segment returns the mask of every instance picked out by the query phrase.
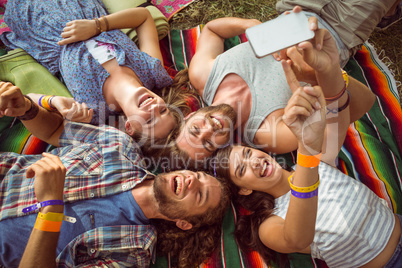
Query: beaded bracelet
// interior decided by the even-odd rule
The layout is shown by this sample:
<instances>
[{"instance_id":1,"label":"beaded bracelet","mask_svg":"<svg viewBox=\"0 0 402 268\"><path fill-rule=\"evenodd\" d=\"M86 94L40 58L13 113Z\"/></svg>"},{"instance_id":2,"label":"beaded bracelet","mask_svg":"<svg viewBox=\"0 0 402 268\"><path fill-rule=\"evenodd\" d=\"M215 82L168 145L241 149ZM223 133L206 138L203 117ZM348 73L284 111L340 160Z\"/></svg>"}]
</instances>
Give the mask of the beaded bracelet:
<instances>
[{"instance_id":1,"label":"beaded bracelet","mask_svg":"<svg viewBox=\"0 0 402 268\"><path fill-rule=\"evenodd\" d=\"M297 164L300 166L308 168L313 168L318 166L319 165L322 153L315 155L305 155L298 152L297 159Z\"/></svg>"},{"instance_id":2,"label":"beaded bracelet","mask_svg":"<svg viewBox=\"0 0 402 268\"><path fill-rule=\"evenodd\" d=\"M320 180L318 179L316 183L313 185L306 187L299 187L292 184L292 180L294 173L293 173L288 177L289 184L292 190L301 193L307 193L312 192L318 189L319 183L320 185Z\"/></svg>"},{"instance_id":3,"label":"beaded bracelet","mask_svg":"<svg viewBox=\"0 0 402 268\"><path fill-rule=\"evenodd\" d=\"M28 99L31 103L31 106L29 110L25 112L25 114L21 116L17 116L16 118L20 120L31 120L35 118L39 112L39 106L35 103L33 101L29 96L25 95L23 96Z\"/></svg>"}]
</instances>

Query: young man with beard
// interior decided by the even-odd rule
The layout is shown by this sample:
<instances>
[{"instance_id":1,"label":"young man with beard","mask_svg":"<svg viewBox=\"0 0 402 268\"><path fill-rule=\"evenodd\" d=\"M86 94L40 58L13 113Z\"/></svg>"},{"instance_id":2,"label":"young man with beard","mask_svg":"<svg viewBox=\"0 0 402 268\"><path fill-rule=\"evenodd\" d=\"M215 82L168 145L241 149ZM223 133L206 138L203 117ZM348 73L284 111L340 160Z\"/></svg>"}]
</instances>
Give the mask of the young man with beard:
<instances>
[{"instance_id":1,"label":"young man with beard","mask_svg":"<svg viewBox=\"0 0 402 268\"><path fill-rule=\"evenodd\" d=\"M186 120L172 147L172 154L189 160L192 165L194 161L203 160L211 155L215 150L230 142L230 132L240 138L241 142L268 152L280 154L290 152L297 148L297 140L294 135L282 120L284 109L292 93L288 85L280 62L272 56L257 58L248 42L242 43L224 52L224 40L244 33L247 28L260 24L259 20L225 17L208 22L203 29L197 43L197 49L189 67L189 76L191 84L196 89L207 105L227 104L234 109L230 113L237 114L237 120L230 123L232 116L228 114L228 109L218 109L206 116L205 110L201 109ZM342 71L340 67L347 61L338 53L342 50L338 39L330 35L325 35L328 39L322 40L322 36L317 38L317 32L325 30L317 26L322 22L315 17L305 18L309 20L310 27L316 34L314 41L321 53L325 54L325 61L318 64L316 59L309 59L308 63L300 51L300 47L293 47L287 50L286 56L292 60L292 66L299 80L315 85L330 81L329 77L338 73L327 75L326 70L328 66L337 65L340 75ZM350 105L350 122L357 120L369 110L375 101L374 94L364 85L351 77L348 77L347 94L341 89L345 86L340 83L339 88L342 98L347 98ZM323 92L330 103L337 99L337 92ZM300 7L295 7L292 12L302 12Z\"/></svg>"},{"instance_id":2,"label":"young man with beard","mask_svg":"<svg viewBox=\"0 0 402 268\"><path fill-rule=\"evenodd\" d=\"M42 155L21 155L13 153L0 153L0 266L14 267L20 264L25 267L36 267L61 266L65 267L105 265L147 267L155 257L157 229L152 224L152 218L174 223L174 228L166 231L186 237L182 230L188 231L192 235L207 235L210 230L198 230L199 225L208 224L211 228L212 241L217 242L216 233L229 198L225 187L213 177L201 172L180 171L154 176L144 168L141 150L128 135L116 129L105 126L101 127L64 121L59 114L49 112L39 107L28 98L22 95L21 90L10 83L0 82L0 117L11 116L19 118L35 136L57 147L48 153ZM181 252L197 252L199 245L164 240L172 245L179 244L172 253L180 257ZM208 255L198 256L191 254L181 266L193 265L205 259ZM211 241L206 247L212 252L214 246Z\"/></svg>"}]
</instances>

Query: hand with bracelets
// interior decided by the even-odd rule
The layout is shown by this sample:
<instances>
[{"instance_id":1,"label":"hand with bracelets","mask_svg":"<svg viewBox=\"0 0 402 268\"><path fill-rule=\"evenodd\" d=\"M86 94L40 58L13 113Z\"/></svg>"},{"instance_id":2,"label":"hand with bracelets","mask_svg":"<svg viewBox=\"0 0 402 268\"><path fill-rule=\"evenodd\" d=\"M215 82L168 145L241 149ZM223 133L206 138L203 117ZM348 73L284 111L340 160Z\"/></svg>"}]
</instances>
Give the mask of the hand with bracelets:
<instances>
[{"instance_id":1,"label":"hand with bracelets","mask_svg":"<svg viewBox=\"0 0 402 268\"><path fill-rule=\"evenodd\" d=\"M26 176L28 178L35 177L34 187L36 196L38 203L42 204L40 210L35 226L35 228L43 231L54 232L59 232L63 218L63 213L64 209L63 202L63 195L66 170L62 162L57 156L43 152L43 158L32 165L27 169Z\"/></svg>"},{"instance_id":2,"label":"hand with bracelets","mask_svg":"<svg viewBox=\"0 0 402 268\"><path fill-rule=\"evenodd\" d=\"M92 20L84 19L71 21L66 24L66 27L63 28L63 32L61 34L62 40L58 42L58 45L67 45L67 44L90 39L92 37L109 30L109 23L106 17L104 16L99 18L95 18Z\"/></svg>"}]
</instances>

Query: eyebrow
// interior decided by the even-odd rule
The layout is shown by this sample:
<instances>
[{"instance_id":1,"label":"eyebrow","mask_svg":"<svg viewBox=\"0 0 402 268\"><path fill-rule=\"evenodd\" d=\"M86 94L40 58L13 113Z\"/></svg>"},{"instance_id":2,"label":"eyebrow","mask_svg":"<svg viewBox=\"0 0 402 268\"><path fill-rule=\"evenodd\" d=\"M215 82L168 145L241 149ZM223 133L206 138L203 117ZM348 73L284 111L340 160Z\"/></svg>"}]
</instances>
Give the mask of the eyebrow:
<instances>
[{"instance_id":1,"label":"eyebrow","mask_svg":"<svg viewBox=\"0 0 402 268\"><path fill-rule=\"evenodd\" d=\"M237 165L236 169L235 170L235 175L238 179L239 177L239 173L238 175L240 165L241 164ZM242 151L242 156L244 160L245 157L245 148L246 150L245 146Z\"/></svg>"}]
</instances>

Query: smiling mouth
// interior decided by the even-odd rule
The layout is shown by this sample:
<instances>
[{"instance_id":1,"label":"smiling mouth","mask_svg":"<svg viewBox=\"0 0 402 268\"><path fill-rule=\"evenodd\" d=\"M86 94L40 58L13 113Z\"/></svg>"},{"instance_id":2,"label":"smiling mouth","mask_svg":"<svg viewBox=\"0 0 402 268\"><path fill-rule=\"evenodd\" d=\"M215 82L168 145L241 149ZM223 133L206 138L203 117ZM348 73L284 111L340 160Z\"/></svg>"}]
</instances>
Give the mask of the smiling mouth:
<instances>
[{"instance_id":1,"label":"smiling mouth","mask_svg":"<svg viewBox=\"0 0 402 268\"><path fill-rule=\"evenodd\" d=\"M265 177L269 176L272 172L273 167L272 166L268 161L264 160L264 162L262 166L260 171L260 175L261 177Z\"/></svg>"},{"instance_id":2,"label":"smiling mouth","mask_svg":"<svg viewBox=\"0 0 402 268\"><path fill-rule=\"evenodd\" d=\"M214 117L211 117L212 120L214 124L216 130L220 130L224 127L223 126L220 120Z\"/></svg>"},{"instance_id":3,"label":"smiling mouth","mask_svg":"<svg viewBox=\"0 0 402 268\"><path fill-rule=\"evenodd\" d=\"M183 185L182 181L180 177L176 176L173 180L174 184L174 191L176 195L179 195L182 190L183 186Z\"/></svg>"},{"instance_id":4,"label":"smiling mouth","mask_svg":"<svg viewBox=\"0 0 402 268\"><path fill-rule=\"evenodd\" d=\"M153 97L149 96L145 99L143 101L142 99L139 105L139 108L141 108L152 102L154 99Z\"/></svg>"}]
</instances>

